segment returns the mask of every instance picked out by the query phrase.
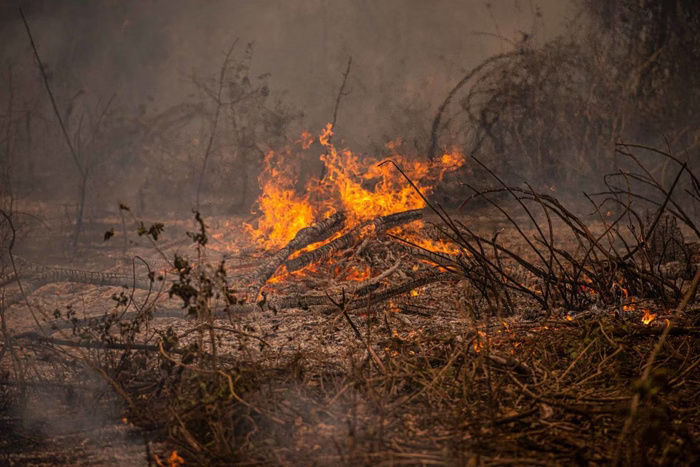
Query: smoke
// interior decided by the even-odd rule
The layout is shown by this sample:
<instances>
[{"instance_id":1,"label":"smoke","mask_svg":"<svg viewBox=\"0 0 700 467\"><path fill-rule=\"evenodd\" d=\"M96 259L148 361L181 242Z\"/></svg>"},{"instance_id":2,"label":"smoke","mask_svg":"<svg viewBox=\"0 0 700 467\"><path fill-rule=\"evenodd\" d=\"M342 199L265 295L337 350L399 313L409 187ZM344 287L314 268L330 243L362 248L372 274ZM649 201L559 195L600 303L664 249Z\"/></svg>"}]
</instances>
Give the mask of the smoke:
<instances>
[{"instance_id":1,"label":"smoke","mask_svg":"<svg viewBox=\"0 0 700 467\"><path fill-rule=\"evenodd\" d=\"M381 152L386 141L403 138L423 157L437 107L464 73L491 55L509 50L527 34L540 44L561 33L569 2L516 0L491 4L456 0L419 1L313 0L293 3L279 0L198 2L178 0L62 2L9 0L0 7L0 45L5 61L0 86L8 91L0 101L0 108L12 108L18 119L4 127L15 142L5 155L10 191L25 198L61 200L68 210L80 211L81 177L55 120L18 8L23 8L69 134L84 166L90 165L85 212L88 217L114 211L120 202L145 208L141 211L158 218L166 211L188 212L200 196L194 193L210 133L216 105L211 97L227 51L235 42L232 71L225 76L239 85L266 88L258 97L266 102L221 117L203 185L210 195L229 198L227 206L234 211L248 210L257 194L256 178L261 169L262 153L286 143L275 138L275 120L294 120L294 125L283 126L285 138L294 138L304 129L316 135L332 119L346 64L352 56L352 65L338 111L335 143L358 152ZM320 171L317 158L303 164L305 177ZM244 67L246 76L241 80L236 67Z\"/></svg>"},{"instance_id":2,"label":"smoke","mask_svg":"<svg viewBox=\"0 0 700 467\"><path fill-rule=\"evenodd\" d=\"M106 465L135 465L144 463L148 459L144 436L119 413L123 411L123 401L119 400L105 380L88 368L74 369L71 376L60 381L35 384L23 392L22 398L17 394L3 394L5 403L14 402L0 408L3 428L7 437L0 445L2 449L0 457L3 463L16 464L50 464L73 465L77 464Z\"/></svg>"},{"instance_id":3,"label":"smoke","mask_svg":"<svg viewBox=\"0 0 700 467\"><path fill-rule=\"evenodd\" d=\"M284 94L285 101L304 112L311 130L318 128L331 119L335 99L348 56L354 57L347 96L343 98L339 127L345 138L360 141L383 135L397 104L413 98L431 111L462 73L488 56L506 49L524 33L536 32L542 42L560 31L567 3L556 1L538 2L538 8L528 1L488 3L453 0L419 1L311 0L296 3L277 0L245 1L127 1L56 2L38 1L8 2L2 10L4 56L17 61L32 59L16 6L22 4L35 35L41 56L57 82L68 83L90 95L109 95L116 92L120 104L132 107L147 104L162 108L172 105L193 91L188 76L207 76L218 71L226 49L236 39L254 44L252 75L269 73L272 92Z\"/></svg>"}]
</instances>

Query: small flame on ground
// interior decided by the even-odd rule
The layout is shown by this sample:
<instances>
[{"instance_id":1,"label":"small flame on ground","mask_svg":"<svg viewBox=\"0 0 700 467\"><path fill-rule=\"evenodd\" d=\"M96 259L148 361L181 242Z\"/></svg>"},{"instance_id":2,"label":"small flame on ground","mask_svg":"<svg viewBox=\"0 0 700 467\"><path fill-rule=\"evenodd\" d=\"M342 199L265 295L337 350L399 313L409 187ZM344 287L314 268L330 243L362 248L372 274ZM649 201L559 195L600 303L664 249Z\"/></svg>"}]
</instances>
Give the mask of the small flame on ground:
<instances>
[{"instance_id":1,"label":"small flame on ground","mask_svg":"<svg viewBox=\"0 0 700 467\"><path fill-rule=\"evenodd\" d=\"M347 269L345 269L340 266L336 266L334 273L335 278L348 281L363 281L370 278L370 270L369 266L365 265L363 266L354 267Z\"/></svg>"},{"instance_id":2,"label":"small flame on ground","mask_svg":"<svg viewBox=\"0 0 700 467\"><path fill-rule=\"evenodd\" d=\"M179 467L184 464L184 459L178 455L177 450L174 450L168 458L163 461L160 460L159 456L154 455L154 459L156 463L159 467Z\"/></svg>"},{"instance_id":3,"label":"small flame on ground","mask_svg":"<svg viewBox=\"0 0 700 467\"><path fill-rule=\"evenodd\" d=\"M412 339L418 335L420 331L412 330L407 332L405 336L401 336L401 334L395 329L393 329L392 332L393 337L401 341L406 341Z\"/></svg>"},{"instance_id":4,"label":"small flame on ground","mask_svg":"<svg viewBox=\"0 0 700 467\"><path fill-rule=\"evenodd\" d=\"M656 318L656 314L651 312L649 309L644 309L644 314L642 318L642 322L646 325L649 325Z\"/></svg>"},{"instance_id":5,"label":"small flame on ground","mask_svg":"<svg viewBox=\"0 0 700 467\"><path fill-rule=\"evenodd\" d=\"M473 348L476 353L480 353L483 350L484 346L484 341L488 342L488 338L485 332L484 332L480 330L477 331L478 335L477 337L474 341L473 344Z\"/></svg>"}]
</instances>

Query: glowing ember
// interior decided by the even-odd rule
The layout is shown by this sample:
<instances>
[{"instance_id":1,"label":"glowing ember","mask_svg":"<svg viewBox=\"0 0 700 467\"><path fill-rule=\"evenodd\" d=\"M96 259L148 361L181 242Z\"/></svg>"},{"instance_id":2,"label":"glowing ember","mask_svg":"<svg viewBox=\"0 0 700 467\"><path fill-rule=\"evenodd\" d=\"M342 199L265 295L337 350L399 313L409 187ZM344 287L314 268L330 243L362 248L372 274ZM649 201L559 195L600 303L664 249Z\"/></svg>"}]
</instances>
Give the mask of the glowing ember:
<instances>
[{"instance_id":1,"label":"glowing ember","mask_svg":"<svg viewBox=\"0 0 700 467\"><path fill-rule=\"evenodd\" d=\"M370 278L370 267L365 265L352 268L345 270L337 266L334 272L335 278L350 281L363 281Z\"/></svg>"},{"instance_id":2,"label":"glowing ember","mask_svg":"<svg viewBox=\"0 0 700 467\"><path fill-rule=\"evenodd\" d=\"M482 351L484 347L484 342L482 342L482 339L486 340L487 342L488 338L485 332L479 330L477 331L478 335L477 337L474 341L473 344L473 348L476 353L478 353Z\"/></svg>"},{"instance_id":3,"label":"glowing ember","mask_svg":"<svg viewBox=\"0 0 700 467\"><path fill-rule=\"evenodd\" d=\"M403 336L395 329L393 329L392 332L393 337L397 339L397 340L406 341L412 339L417 336L419 332L412 330L407 333Z\"/></svg>"},{"instance_id":4,"label":"glowing ember","mask_svg":"<svg viewBox=\"0 0 700 467\"><path fill-rule=\"evenodd\" d=\"M650 324L656 317L656 314L651 312L649 309L644 309L644 314L642 318L642 322L646 325Z\"/></svg>"},{"instance_id":5,"label":"glowing ember","mask_svg":"<svg viewBox=\"0 0 700 467\"><path fill-rule=\"evenodd\" d=\"M159 467L178 467L184 464L184 459L178 455L176 450L171 453L167 460L161 461L157 455L154 455L156 463Z\"/></svg>"},{"instance_id":6,"label":"glowing ember","mask_svg":"<svg viewBox=\"0 0 700 467\"><path fill-rule=\"evenodd\" d=\"M629 298L629 294L628 290L620 285L619 284L619 289L623 295L625 300L626 300Z\"/></svg>"}]
</instances>

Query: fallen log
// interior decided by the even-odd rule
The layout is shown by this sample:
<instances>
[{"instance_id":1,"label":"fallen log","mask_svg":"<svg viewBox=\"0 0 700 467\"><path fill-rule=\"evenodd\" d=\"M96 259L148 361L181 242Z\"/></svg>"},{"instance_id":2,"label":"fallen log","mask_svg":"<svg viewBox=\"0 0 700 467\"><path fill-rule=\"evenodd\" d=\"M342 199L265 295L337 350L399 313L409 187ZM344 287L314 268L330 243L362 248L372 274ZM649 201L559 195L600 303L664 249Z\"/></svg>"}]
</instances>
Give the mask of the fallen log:
<instances>
[{"instance_id":1,"label":"fallen log","mask_svg":"<svg viewBox=\"0 0 700 467\"><path fill-rule=\"evenodd\" d=\"M18 292L11 292L4 294L3 307L10 307L24 300L24 294L28 296L41 287L48 284L62 282L71 282L101 286L124 287L131 289L152 290L155 284L149 279L139 279L132 275L81 270L68 268L61 268L45 266L23 260L24 265L30 265L29 269L23 269L19 275L19 279L22 283L24 293ZM13 274L1 283L0 287L4 287L14 282L18 282L18 278Z\"/></svg>"},{"instance_id":2,"label":"fallen log","mask_svg":"<svg viewBox=\"0 0 700 467\"><path fill-rule=\"evenodd\" d=\"M44 324L44 330L50 333L58 331L69 330L103 325L112 319L111 324L123 323L143 317L143 311L128 311L120 313L116 320L114 315L108 315L92 316L83 318L63 319L48 321ZM176 310L166 309L153 310L152 316L148 319L153 319L172 318L180 320L188 320L192 318L180 309ZM43 332L40 328L36 330Z\"/></svg>"},{"instance_id":3,"label":"fallen log","mask_svg":"<svg viewBox=\"0 0 700 467\"><path fill-rule=\"evenodd\" d=\"M422 210L410 210L379 217L365 222L354 228L346 234L312 251L303 254L298 257L288 261L285 264L287 271L292 272L329 257L339 251L344 250L353 246L359 241L367 236L381 233L389 229L422 218Z\"/></svg>"},{"instance_id":4,"label":"fallen log","mask_svg":"<svg viewBox=\"0 0 700 467\"><path fill-rule=\"evenodd\" d=\"M258 303L250 303L231 306L228 310L215 313L215 318L222 319L235 314L249 313L258 310L277 312L286 309L296 308L305 309L315 306L329 305L333 301L325 295L295 295L280 298L264 296ZM428 284L436 282L461 279L459 275L449 272L438 272L426 275L383 290L371 296L371 304L375 305L388 300L396 296L401 295ZM380 285L374 282L346 292L346 295L354 295L355 300L347 304L346 311L356 310L367 306L367 301L359 300L375 290ZM331 314L338 311L337 307L328 307L320 311L325 314ZM332 299L339 303L343 297L337 295Z\"/></svg>"},{"instance_id":5,"label":"fallen log","mask_svg":"<svg viewBox=\"0 0 700 467\"><path fill-rule=\"evenodd\" d=\"M140 350L144 350L157 352L159 348L155 345L139 343L114 343L98 341L92 341L88 340L78 341L66 339L54 338L49 336L45 336L33 331L22 333L11 337L16 340L28 340L43 343L63 346L96 349L131 350L135 351ZM171 352L184 353L181 349L171 349Z\"/></svg>"},{"instance_id":6,"label":"fallen log","mask_svg":"<svg viewBox=\"0 0 700 467\"><path fill-rule=\"evenodd\" d=\"M145 279L139 279L132 275L113 273L92 271L67 268L46 266L23 259L17 258L20 280L27 281L33 285L34 289L50 283L61 282L71 282L96 285L101 286L114 286L118 287L125 286L131 288L143 289L148 290L153 287L152 281ZM14 273L1 284L5 285L18 280Z\"/></svg>"}]
</instances>

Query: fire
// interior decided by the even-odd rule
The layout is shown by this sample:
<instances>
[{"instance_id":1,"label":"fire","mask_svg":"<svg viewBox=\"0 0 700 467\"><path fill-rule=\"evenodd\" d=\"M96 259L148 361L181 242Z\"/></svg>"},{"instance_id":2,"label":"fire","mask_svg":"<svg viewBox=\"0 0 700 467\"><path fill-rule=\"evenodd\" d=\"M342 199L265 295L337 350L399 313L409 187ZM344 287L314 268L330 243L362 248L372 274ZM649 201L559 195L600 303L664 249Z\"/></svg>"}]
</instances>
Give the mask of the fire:
<instances>
[{"instance_id":1,"label":"fire","mask_svg":"<svg viewBox=\"0 0 700 467\"><path fill-rule=\"evenodd\" d=\"M256 241L259 245L265 248L273 248L282 246L291 240L298 231L312 223L314 219L314 210L307 200L299 197L295 191L296 175L293 170L293 166L273 151L269 151L265 156L264 162L265 167L258 180L263 194L257 199L257 205L264 215L258 222L257 228L253 228L250 224L243 224L247 231Z\"/></svg>"},{"instance_id":2,"label":"fire","mask_svg":"<svg viewBox=\"0 0 700 467\"><path fill-rule=\"evenodd\" d=\"M620 301L628 302L629 298L629 291L623 285L625 282L623 277L619 282L614 284L613 288L618 290L622 296ZM635 311L636 307L634 303L628 303L622 305L622 311Z\"/></svg>"},{"instance_id":3,"label":"fire","mask_svg":"<svg viewBox=\"0 0 700 467\"><path fill-rule=\"evenodd\" d=\"M425 203L418 192L409 184L392 164L388 163L390 160L402 167L408 176L417 183L417 187L423 191L428 191L432 188L420 181L429 176L432 166L424 162L404 160L396 151L396 143L392 142L387 145L392 156L381 161L367 157L361 160L359 156L347 149L338 151L329 141L332 131L330 125L323 130L320 141L327 151L320 157L327 169L327 176L311 189L323 196L329 196L332 204L339 200L347 214L351 224L370 218L405 210L423 208ZM430 178L441 178L440 171ZM374 188L368 188L373 184Z\"/></svg>"},{"instance_id":4,"label":"fire","mask_svg":"<svg viewBox=\"0 0 700 467\"><path fill-rule=\"evenodd\" d=\"M642 322L646 325L650 324L656 317L656 314L651 312L649 309L644 309L644 314L642 318Z\"/></svg>"},{"instance_id":5,"label":"fire","mask_svg":"<svg viewBox=\"0 0 700 467\"><path fill-rule=\"evenodd\" d=\"M412 339L417 336L421 332L414 330L409 331L403 336L395 329L393 329L392 332L393 337L401 341L407 341Z\"/></svg>"},{"instance_id":6,"label":"fire","mask_svg":"<svg viewBox=\"0 0 700 467\"><path fill-rule=\"evenodd\" d=\"M456 244L440 240L435 240L410 232L403 232L397 236L399 236L409 243L423 249L436 253L440 253L450 255L458 255L463 252Z\"/></svg>"},{"instance_id":7,"label":"fire","mask_svg":"<svg viewBox=\"0 0 700 467\"><path fill-rule=\"evenodd\" d=\"M347 281L363 281L370 278L370 267L365 265L360 267L355 267L348 269L344 269L337 266L334 273L335 278L341 278Z\"/></svg>"},{"instance_id":8,"label":"fire","mask_svg":"<svg viewBox=\"0 0 700 467\"><path fill-rule=\"evenodd\" d=\"M184 459L178 455L177 450L174 450L168 458L163 461L160 460L159 456L155 455L154 456L156 463L159 467L178 467L184 464Z\"/></svg>"},{"instance_id":9,"label":"fire","mask_svg":"<svg viewBox=\"0 0 700 467\"><path fill-rule=\"evenodd\" d=\"M429 194L446 173L462 166L465 158L459 151L453 150L443 155L436 162L408 158L399 153L400 141L394 141L387 144L388 156L381 160L366 156L361 157L348 149L337 149L331 142L334 128L329 124L320 132L319 141L325 151L320 157L325 166L325 176L320 180L314 177L308 180L303 191L296 188L300 183L296 168L299 161L290 149L282 153L268 152L265 157L264 168L258 179L262 193L255 206L262 215L255 226L246 223L245 228L261 247L266 249L279 248L293 238L300 229L341 209L347 214L347 226L353 226L364 220L397 212L426 207L422 197L393 164L398 165L413 182L423 195ZM424 247L433 251L456 253L450 246L422 239ZM303 149L308 149L312 143L311 135L305 131L296 143Z\"/></svg>"},{"instance_id":10,"label":"fire","mask_svg":"<svg viewBox=\"0 0 700 467\"><path fill-rule=\"evenodd\" d=\"M473 343L473 348L476 353L480 353L483 350L485 342L482 341L482 339L486 341L487 344L489 340L489 339L486 333L478 329L477 334L478 334L476 338Z\"/></svg>"},{"instance_id":11,"label":"fire","mask_svg":"<svg viewBox=\"0 0 700 467\"><path fill-rule=\"evenodd\" d=\"M303 131L301 135L300 140L297 141L303 149L307 149L312 145L314 140L313 136L310 132L306 131Z\"/></svg>"}]
</instances>

